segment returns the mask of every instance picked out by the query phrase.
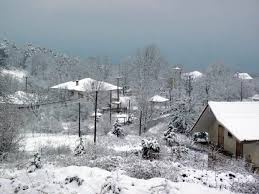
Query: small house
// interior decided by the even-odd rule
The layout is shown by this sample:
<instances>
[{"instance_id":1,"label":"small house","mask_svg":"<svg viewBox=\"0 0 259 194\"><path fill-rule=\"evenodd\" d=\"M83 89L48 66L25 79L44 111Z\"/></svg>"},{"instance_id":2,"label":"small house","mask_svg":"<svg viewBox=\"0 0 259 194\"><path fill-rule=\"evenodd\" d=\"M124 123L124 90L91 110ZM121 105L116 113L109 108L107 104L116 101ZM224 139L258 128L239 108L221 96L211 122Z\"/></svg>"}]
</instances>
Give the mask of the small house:
<instances>
[{"instance_id":1,"label":"small house","mask_svg":"<svg viewBox=\"0 0 259 194\"><path fill-rule=\"evenodd\" d=\"M244 157L248 161L252 163L255 169L259 169L259 102L214 102L210 101L204 110L195 124L192 129L192 133L199 132L207 132L209 136L209 142L216 145L220 146L226 152L234 156L239 157Z\"/></svg>"}]
</instances>

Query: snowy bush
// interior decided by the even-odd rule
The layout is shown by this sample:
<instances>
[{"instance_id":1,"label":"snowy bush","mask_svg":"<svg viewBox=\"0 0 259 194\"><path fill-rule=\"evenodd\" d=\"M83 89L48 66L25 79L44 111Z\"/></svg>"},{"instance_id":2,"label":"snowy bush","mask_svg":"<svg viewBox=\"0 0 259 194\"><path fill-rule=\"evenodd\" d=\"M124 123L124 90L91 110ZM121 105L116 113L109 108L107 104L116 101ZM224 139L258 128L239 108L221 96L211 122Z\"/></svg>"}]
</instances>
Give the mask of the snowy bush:
<instances>
[{"instance_id":1,"label":"snowy bush","mask_svg":"<svg viewBox=\"0 0 259 194\"><path fill-rule=\"evenodd\" d=\"M160 148L158 141L155 139L142 139L142 143L141 141L142 147L142 158L147 159L155 159L159 158Z\"/></svg>"},{"instance_id":2,"label":"snowy bush","mask_svg":"<svg viewBox=\"0 0 259 194\"><path fill-rule=\"evenodd\" d=\"M189 150L186 146L175 146L171 148L172 155L177 157L177 159L179 159L183 157L181 156L188 154Z\"/></svg>"},{"instance_id":3,"label":"snowy bush","mask_svg":"<svg viewBox=\"0 0 259 194\"><path fill-rule=\"evenodd\" d=\"M21 123L20 116L17 110L1 102L0 115L0 159L6 159L7 155L6 153L14 152L18 150L20 142L21 142L22 138L20 135L18 128L21 127Z\"/></svg>"},{"instance_id":4,"label":"snowy bush","mask_svg":"<svg viewBox=\"0 0 259 194\"><path fill-rule=\"evenodd\" d=\"M43 168L42 167L41 158L39 154L40 153L36 153L35 155L34 153L34 157L33 161L31 161L29 166L27 170L28 173L32 173L33 172L37 169Z\"/></svg>"},{"instance_id":5,"label":"snowy bush","mask_svg":"<svg viewBox=\"0 0 259 194\"><path fill-rule=\"evenodd\" d=\"M108 171L113 171L117 169L120 165L120 164L122 161L123 160L122 157L118 156L107 156L105 157L97 158L96 160L90 161L89 166L94 167L96 167L107 170Z\"/></svg>"},{"instance_id":6,"label":"snowy bush","mask_svg":"<svg viewBox=\"0 0 259 194\"><path fill-rule=\"evenodd\" d=\"M193 125L197 116L197 112L192 101L192 99L188 98L183 98L181 101L177 102L171 110L172 114L171 115L171 121L169 124L169 128L171 127L176 129L175 132L180 133L187 133Z\"/></svg>"},{"instance_id":7,"label":"snowy bush","mask_svg":"<svg viewBox=\"0 0 259 194\"><path fill-rule=\"evenodd\" d=\"M208 133L206 132L196 132L195 134L194 132L193 139L194 141L198 143L208 143Z\"/></svg>"},{"instance_id":8,"label":"snowy bush","mask_svg":"<svg viewBox=\"0 0 259 194\"><path fill-rule=\"evenodd\" d=\"M124 137L125 136L124 131L121 126L121 125L118 120L116 120L113 126L112 134L116 135L118 137Z\"/></svg>"},{"instance_id":9,"label":"snowy bush","mask_svg":"<svg viewBox=\"0 0 259 194\"><path fill-rule=\"evenodd\" d=\"M105 182L102 186L100 193L101 194L120 194L122 190L123 189L119 186L119 182L118 177L116 178L112 176L108 176L107 178L106 176Z\"/></svg>"},{"instance_id":10,"label":"snowy bush","mask_svg":"<svg viewBox=\"0 0 259 194\"><path fill-rule=\"evenodd\" d=\"M85 147L84 147L82 139L80 137L80 140L78 141L80 141L78 145L76 147L74 151L74 155L76 156L80 156L85 154L86 152Z\"/></svg>"},{"instance_id":11,"label":"snowy bush","mask_svg":"<svg viewBox=\"0 0 259 194\"><path fill-rule=\"evenodd\" d=\"M165 143L169 146L179 145L179 143L177 141L177 137L174 131L176 129L172 127L172 126L170 127L169 127L167 131L164 132L164 137L163 139L167 142Z\"/></svg>"},{"instance_id":12,"label":"snowy bush","mask_svg":"<svg viewBox=\"0 0 259 194\"><path fill-rule=\"evenodd\" d=\"M126 170L129 175L129 176L140 179L150 179L156 177L161 177L161 173L162 174L159 167L159 164L153 161L145 161L141 160L143 161L136 162L129 164L126 168Z\"/></svg>"},{"instance_id":13,"label":"snowy bush","mask_svg":"<svg viewBox=\"0 0 259 194\"><path fill-rule=\"evenodd\" d=\"M17 187L15 187L14 193L17 193L21 191L22 190L24 191L30 188L26 185L23 185L23 186L20 184L19 183Z\"/></svg>"},{"instance_id":14,"label":"snowy bush","mask_svg":"<svg viewBox=\"0 0 259 194\"><path fill-rule=\"evenodd\" d=\"M152 186L149 190L150 190L150 194L172 194L177 192L177 189L174 189L172 192L172 187L168 184L168 180L166 180L161 184L156 186Z\"/></svg>"},{"instance_id":15,"label":"snowy bush","mask_svg":"<svg viewBox=\"0 0 259 194\"><path fill-rule=\"evenodd\" d=\"M85 181L77 176L69 177L71 176L69 176L65 178L65 184L69 184L70 183L75 182L79 185L77 186L83 185L81 184Z\"/></svg>"}]
</instances>

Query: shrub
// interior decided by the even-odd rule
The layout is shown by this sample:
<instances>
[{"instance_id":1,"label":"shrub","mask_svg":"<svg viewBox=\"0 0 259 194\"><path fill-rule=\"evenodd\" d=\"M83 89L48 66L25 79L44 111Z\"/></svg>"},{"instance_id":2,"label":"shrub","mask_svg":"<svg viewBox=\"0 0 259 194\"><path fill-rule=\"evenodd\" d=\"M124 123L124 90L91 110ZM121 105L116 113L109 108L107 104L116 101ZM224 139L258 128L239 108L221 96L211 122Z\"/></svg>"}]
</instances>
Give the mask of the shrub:
<instances>
[{"instance_id":1,"label":"shrub","mask_svg":"<svg viewBox=\"0 0 259 194\"><path fill-rule=\"evenodd\" d=\"M32 173L33 172L37 169L43 168L42 167L41 158L39 154L40 153L36 153L34 156L34 157L33 161L31 161L29 166L27 170L28 173Z\"/></svg>"},{"instance_id":2,"label":"shrub","mask_svg":"<svg viewBox=\"0 0 259 194\"><path fill-rule=\"evenodd\" d=\"M167 145L171 147L171 146L178 145L180 144L177 142L177 137L174 131L175 129L174 127L170 126L167 131L164 132L164 138L163 138L166 142Z\"/></svg>"},{"instance_id":3,"label":"shrub","mask_svg":"<svg viewBox=\"0 0 259 194\"><path fill-rule=\"evenodd\" d=\"M121 161L122 163L122 158L119 156L115 157L117 156L108 156L104 157L98 158L96 160L90 161L90 166L95 167L96 167L107 170L108 171L113 171L117 169L120 165Z\"/></svg>"},{"instance_id":4,"label":"shrub","mask_svg":"<svg viewBox=\"0 0 259 194\"><path fill-rule=\"evenodd\" d=\"M189 150L186 146L174 146L173 148L172 146L171 152L172 150L172 155L177 157L177 159L179 159L183 157L181 156L188 154Z\"/></svg>"},{"instance_id":5,"label":"shrub","mask_svg":"<svg viewBox=\"0 0 259 194\"><path fill-rule=\"evenodd\" d=\"M107 176L104 184L103 184L101 189L100 194L120 194L122 190L123 189L119 186L119 182L118 178L116 179L115 177L109 176L108 177Z\"/></svg>"},{"instance_id":6,"label":"shrub","mask_svg":"<svg viewBox=\"0 0 259 194\"><path fill-rule=\"evenodd\" d=\"M113 129L112 134L116 135L118 137L124 137L125 136L123 128L122 129L121 125L118 120L116 120L113 126Z\"/></svg>"},{"instance_id":7,"label":"shrub","mask_svg":"<svg viewBox=\"0 0 259 194\"><path fill-rule=\"evenodd\" d=\"M79 143L76 147L74 151L74 155L76 156L80 156L85 154L86 152L85 147L84 147L82 139L80 137L80 142Z\"/></svg>"},{"instance_id":8,"label":"shrub","mask_svg":"<svg viewBox=\"0 0 259 194\"><path fill-rule=\"evenodd\" d=\"M141 141L142 147L142 158L147 159L155 159L159 158L160 148L160 147L157 140L155 139L142 139L142 143Z\"/></svg>"},{"instance_id":9,"label":"shrub","mask_svg":"<svg viewBox=\"0 0 259 194\"><path fill-rule=\"evenodd\" d=\"M141 160L143 161L136 162L132 164L129 164L126 168L126 170L129 175L130 176L139 179L150 179L156 177L161 177L162 174L161 173L158 163L157 163L153 161L149 161Z\"/></svg>"},{"instance_id":10,"label":"shrub","mask_svg":"<svg viewBox=\"0 0 259 194\"><path fill-rule=\"evenodd\" d=\"M3 103L1 103L0 112L0 158L6 159L4 158L7 156L6 153L14 152L18 150L22 137L19 133L18 128L21 127L21 122L19 113L14 107L10 107L10 106Z\"/></svg>"},{"instance_id":11,"label":"shrub","mask_svg":"<svg viewBox=\"0 0 259 194\"><path fill-rule=\"evenodd\" d=\"M69 184L70 183L75 182L79 185L77 186L83 185L81 184L85 181L77 176L70 177L68 176L65 180L65 184Z\"/></svg>"}]
</instances>

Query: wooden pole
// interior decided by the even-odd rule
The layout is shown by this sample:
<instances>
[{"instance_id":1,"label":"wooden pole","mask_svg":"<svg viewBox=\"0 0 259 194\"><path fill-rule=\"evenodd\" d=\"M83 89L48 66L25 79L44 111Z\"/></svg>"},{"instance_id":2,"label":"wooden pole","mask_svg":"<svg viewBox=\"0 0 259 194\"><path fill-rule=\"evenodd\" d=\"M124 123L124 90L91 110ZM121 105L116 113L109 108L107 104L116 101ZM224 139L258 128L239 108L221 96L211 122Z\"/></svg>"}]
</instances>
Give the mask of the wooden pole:
<instances>
[{"instance_id":1,"label":"wooden pole","mask_svg":"<svg viewBox=\"0 0 259 194\"><path fill-rule=\"evenodd\" d=\"M118 103L120 101L119 90L119 79L120 79L118 76L117 81L117 97ZM117 106L117 112L119 112L119 103Z\"/></svg>"},{"instance_id":2,"label":"wooden pole","mask_svg":"<svg viewBox=\"0 0 259 194\"><path fill-rule=\"evenodd\" d=\"M94 128L94 144L96 144L96 138L97 124L97 105L98 95L98 91L96 91L95 98L95 113Z\"/></svg>"},{"instance_id":3,"label":"wooden pole","mask_svg":"<svg viewBox=\"0 0 259 194\"><path fill-rule=\"evenodd\" d=\"M139 136L141 136L141 132L142 122L142 111L140 111L140 116L139 120L140 118L139 129Z\"/></svg>"},{"instance_id":4,"label":"wooden pole","mask_svg":"<svg viewBox=\"0 0 259 194\"><path fill-rule=\"evenodd\" d=\"M111 125L112 115L112 89L110 92L110 108L109 106L110 110L110 116L109 114L110 118L110 123Z\"/></svg>"},{"instance_id":5,"label":"wooden pole","mask_svg":"<svg viewBox=\"0 0 259 194\"><path fill-rule=\"evenodd\" d=\"M27 75L25 78L25 91L27 92L28 79Z\"/></svg>"},{"instance_id":6,"label":"wooden pole","mask_svg":"<svg viewBox=\"0 0 259 194\"><path fill-rule=\"evenodd\" d=\"M129 99L128 106L128 114L130 114L131 104L130 100Z\"/></svg>"},{"instance_id":7,"label":"wooden pole","mask_svg":"<svg viewBox=\"0 0 259 194\"><path fill-rule=\"evenodd\" d=\"M78 134L80 139L81 135L81 125L80 118L81 114L80 116L81 112L80 107L81 109L80 105L80 101L78 104L79 111L78 120Z\"/></svg>"},{"instance_id":8,"label":"wooden pole","mask_svg":"<svg viewBox=\"0 0 259 194\"><path fill-rule=\"evenodd\" d=\"M240 88L241 86L240 95L240 101L243 101L243 80L241 80L241 84Z\"/></svg>"}]
</instances>

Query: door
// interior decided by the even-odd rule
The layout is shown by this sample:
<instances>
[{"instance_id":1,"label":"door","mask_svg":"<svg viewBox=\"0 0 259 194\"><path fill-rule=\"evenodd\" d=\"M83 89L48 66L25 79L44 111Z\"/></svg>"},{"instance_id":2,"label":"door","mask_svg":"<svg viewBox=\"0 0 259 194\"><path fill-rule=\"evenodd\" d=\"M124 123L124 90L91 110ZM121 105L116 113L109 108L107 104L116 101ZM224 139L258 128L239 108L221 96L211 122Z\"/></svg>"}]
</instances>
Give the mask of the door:
<instances>
[{"instance_id":1,"label":"door","mask_svg":"<svg viewBox=\"0 0 259 194\"><path fill-rule=\"evenodd\" d=\"M243 157L243 143L238 141L236 141L236 157L238 158L239 157Z\"/></svg>"},{"instance_id":2,"label":"door","mask_svg":"<svg viewBox=\"0 0 259 194\"><path fill-rule=\"evenodd\" d=\"M218 127L218 146L224 148L224 127L220 125Z\"/></svg>"}]
</instances>

